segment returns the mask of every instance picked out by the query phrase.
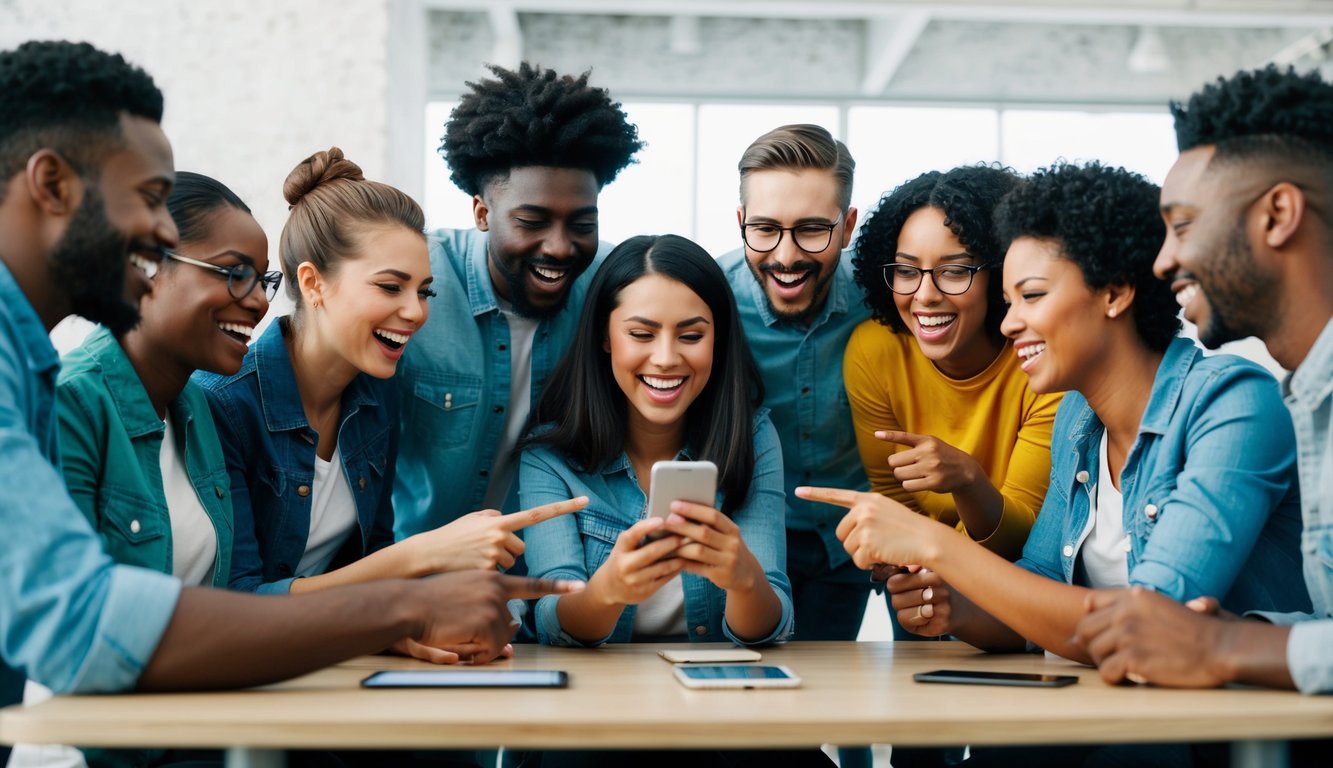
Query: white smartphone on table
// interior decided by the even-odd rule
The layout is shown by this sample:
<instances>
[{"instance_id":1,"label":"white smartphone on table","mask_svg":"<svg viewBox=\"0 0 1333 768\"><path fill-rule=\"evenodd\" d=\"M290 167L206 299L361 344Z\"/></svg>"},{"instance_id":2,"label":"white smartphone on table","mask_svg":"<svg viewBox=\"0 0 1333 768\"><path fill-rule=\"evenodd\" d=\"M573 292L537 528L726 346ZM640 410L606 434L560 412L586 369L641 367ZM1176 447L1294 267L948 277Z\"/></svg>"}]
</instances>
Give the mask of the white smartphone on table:
<instances>
[{"instance_id":1,"label":"white smartphone on table","mask_svg":"<svg viewBox=\"0 0 1333 768\"><path fill-rule=\"evenodd\" d=\"M761 660L763 656L760 652L745 648L717 649L665 649L658 652L659 656L670 663L701 664L719 664L752 662Z\"/></svg>"},{"instance_id":2,"label":"white smartphone on table","mask_svg":"<svg viewBox=\"0 0 1333 768\"><path fill-rule=\"evenodd\" d=\"M798 688L802 680L787 667L782 665L725 664L721 665L678 665L673 668L673 672L679 682L686 687L696 689L745 689L768 688Z\"/></svg>"}]
</instances>

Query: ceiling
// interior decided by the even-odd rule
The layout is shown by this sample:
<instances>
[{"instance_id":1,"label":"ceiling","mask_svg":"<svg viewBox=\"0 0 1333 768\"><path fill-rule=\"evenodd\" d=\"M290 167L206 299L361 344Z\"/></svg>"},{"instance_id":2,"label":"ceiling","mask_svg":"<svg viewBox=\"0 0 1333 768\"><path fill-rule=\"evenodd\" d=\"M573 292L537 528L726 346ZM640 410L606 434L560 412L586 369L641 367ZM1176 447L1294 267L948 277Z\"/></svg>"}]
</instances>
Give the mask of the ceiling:
<instances>
[{"instance_id":1,"label":"ceiling","mask_svg":"<svg viewBox=\"0 0 1333 768\"><path fill-rule=\"evenodd\" d=\"M1095 0L1006 2L991 0L912 2L901 0L830 0L826 3L780 0L421 0L427 11L428 87L433 99L450 99L489 62L512 66L524 59L570 73L593 69L593 81L621 98L763 101L916 102L960 104L1012 104L1153 105L1187 95L1208 79L1272 62L1333 72L1329 50L1333 37L1333 0Z\"/></svg>"}]
</instances>

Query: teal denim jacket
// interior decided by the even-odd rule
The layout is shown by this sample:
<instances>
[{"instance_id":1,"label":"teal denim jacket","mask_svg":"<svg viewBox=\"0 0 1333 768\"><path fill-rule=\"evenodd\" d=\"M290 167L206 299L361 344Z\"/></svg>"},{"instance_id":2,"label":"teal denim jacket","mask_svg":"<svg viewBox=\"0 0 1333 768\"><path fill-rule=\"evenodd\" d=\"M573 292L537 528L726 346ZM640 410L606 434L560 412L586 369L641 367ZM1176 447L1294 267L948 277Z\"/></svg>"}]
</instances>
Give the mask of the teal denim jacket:
<instances>
[{"instance_id":1,"label":"teal denim jacket","mask_svg":"<svg viewBox=\"0 0 1333 768\"><path fill-rule=\"evenodd\" d=\"M1302 531L1294 430L1273 376L1257 365L1231 355L1206 356L1187 338L1173 340L1158 368L1140 426L1121 473L1124 525L1131 546L1127 554L1129 584L1149 587L1181 602L1200 596L1216 596L1228 610L1309 610L1310 601L1302 578L1299 544ZM1053 430L1051 483L1018 565L1056 580L1085 585L1079 552L1088 529L1089 500L1098 476L1098 451L1104 427L1081 395L1071 391L1062 400Z\"/></svg>"},{"instance_id":2,"label":"teal denim jacket","mask_svg":"<svg viewBox=\"0 0 1333 768\"><path fill-rule=\"evenodd\" d=\"M140 566L169 574L173 571L171 524L158 459L165 430L137 374L118 341L105 328L97 328L80 347L65 356L57 387L57 405L64 476L73 499L101 536L106 550L116 562ZM191 382L169 406L176 439L183 442L185 467L218 540L211 586L226 587L230 570L233 525L228 477L216 429L201 388Z\"/></svg>"},{"instance_id":3,"label":"teal denim jacket","mask_svg":"<svg viewBox=\"0 0 1333 768\"><path fill-rule=\"evenodd\" d=\"M585 495L591 500L585 509L532 526L524 533L529 573L535 577L586 580L607 560L618 536L645 516L647 501L626 454L601 471L579 472L547 445L524 451L520 466L519 495L524 508ZM754 475L746 500L731 517L741 530L742 538L763 569L782 607L781 618L768 637L750 642L739 639L725 623L725 592L701 576L682 573L688 638L692 642L731 642L748 646L786 642L794 631L791 585L785 573L786 553L781 452L776 432L764 409L760 408L754 417ZM536 622L539 642L552 645L575 646L631 641L636 606L627 606L609 636L594 643L581 643L561 628L556 609L557 596L546 596L537 601ZM687 449L680 458L690 459Z\"/></svg>"}]
</instances>

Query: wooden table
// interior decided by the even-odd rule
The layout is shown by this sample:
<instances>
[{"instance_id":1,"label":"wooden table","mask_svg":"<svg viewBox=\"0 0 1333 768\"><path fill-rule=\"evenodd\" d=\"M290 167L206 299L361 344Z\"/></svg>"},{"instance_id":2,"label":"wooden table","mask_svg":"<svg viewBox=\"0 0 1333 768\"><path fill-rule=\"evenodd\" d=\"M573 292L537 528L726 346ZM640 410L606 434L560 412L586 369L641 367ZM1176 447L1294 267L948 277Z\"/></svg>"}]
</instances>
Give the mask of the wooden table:
<instances>
[{"instance_id":1,"label":"wooden table","mask_svg":"<svg viewBox=\"0 0 1333 768\"><path fill-rule=\"evenodd\" d=\"M804 679L802 688L790 690L689 690L679 685L653 645L619 645L587 650L518 646L517 657L496 667L563 669L571 676L568 690L508 689L362 690L358 681L376 669L428 667L420 662L394 657L363 657L280 685L229 693L59 697L31 707L0 711L0 742L74 743L89 746L226 747L234 765L281 765L280 748L670 748L811 746L820 744L989 745L1232 740L1243 743L1241 759L1268 765L1281 758L1281 739L1333 736L1333 698L1252 689L1185 691L1104 685L1092 669L1035 655L985 655L960 642L797 643L764 650L764 662L787 664ZM1078 675L1079 684L1057 689L918 684L911 674L939 668L1041 672Z\"/></svg>"}]
</instances>

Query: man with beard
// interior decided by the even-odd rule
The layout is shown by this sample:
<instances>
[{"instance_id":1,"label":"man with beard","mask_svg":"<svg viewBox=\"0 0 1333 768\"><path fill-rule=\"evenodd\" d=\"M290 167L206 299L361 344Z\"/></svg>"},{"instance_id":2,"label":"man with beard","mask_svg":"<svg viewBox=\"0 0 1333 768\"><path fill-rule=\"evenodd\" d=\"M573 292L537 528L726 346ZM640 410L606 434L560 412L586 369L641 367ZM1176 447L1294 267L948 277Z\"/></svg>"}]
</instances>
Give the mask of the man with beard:
<instances>
[{"instance_id":1,"label":"man with beard","mask_svg":"<svg viewBox=\"0 0 1333 768\"><path fill-rule=\"evenodd\" d=\"M739 163L741 201L736 214L744 247L719 258L735 294L746 335L761 370L766 401L782 444L786 493L787 571L793 587L797 640L847 640L857 638L871 584L869 575L855 566L834 534L841 515L832 507L798 499L794 487L822 482L865 491L867 482L859 456L842 374L843 351L854 328L870 316L852 279L850 257L842 258L856 224L858 210L850 206L854 161L845 145L820 126L802 124L779 127L761 136L747 148Z\"/></svg>"},{"instance_id":2,"label":"man with beard","mask_svg":"<svg viewBox=\"0 0 1333 768\"><path fill-rule=\"evenodd\" d=\"M0 707L20 701L24 673L58 692L243 687L285 679L352 656L379 651L404 636L435 646L473 647L482 661L498 655L514 631L504 602L568 587L476 571L416 581L387 581L293 597L267 598L202 588L182 588L179 580L154 571L112 564L98 537L66 491L57 463L54 391L59 362L47 333L64 317L78 313L121 334L138 322L137 304L165 250L177 245L177 230L165 204L175 178L171 146L160 128L163 97L147 73L86 44L31 42L0 54L0 489L0 683Z\"/></svg>"},{"instance_id":3,"label":"man with beard","mask_svg":"<svg viewBox=\"0 0 1333 768\"><path fill-rule=\"evenodd\" d=\"M631 160L641 146L636 129L605 90L588 86L588 73L575 77L523 64L515 72L491 66L495 78L473 82L450 116L440 148L455 184L471 196L475 230L439 230L428 235L436 296L430 300L431 321L417 333L400 364L402 427L394 495L396 534L400 538L448 524L476 510L483 510L460 523L460 535L480 536L499 519L492 510L510 511L516 508L514 447L525 426L530 408L573 335L593 264L610 250L598 240L598 194Z\"/></svg>"},{"instance_id":4,"label":"man with beard","mask_svg":"<svg viewBox=\"0 0 1333 768\"><path fill-rule=\"evenodd\" d=\"M1198 325L1201 340L1210 347L1251 335L1259 337L1279 364L1291 371L1282 388L1296 428L1304 529L1302 539L1305 578L1314 607L1313 613L1252 616L1217 615L1215 599L1198 599L1185 607L1142 589L1093 593L1077 633L1108 682L1132 681L1182 687L1212 687L1234 682L1333 694L1333 217L1333 87L1315 74L1299 75L1269 67L1208 85L1185 104L1172 104L1181 154L1163 184L1161 200L1168 233L1154 270L1169 281L1187 318Z\"/></svg>"}]
</instances>

